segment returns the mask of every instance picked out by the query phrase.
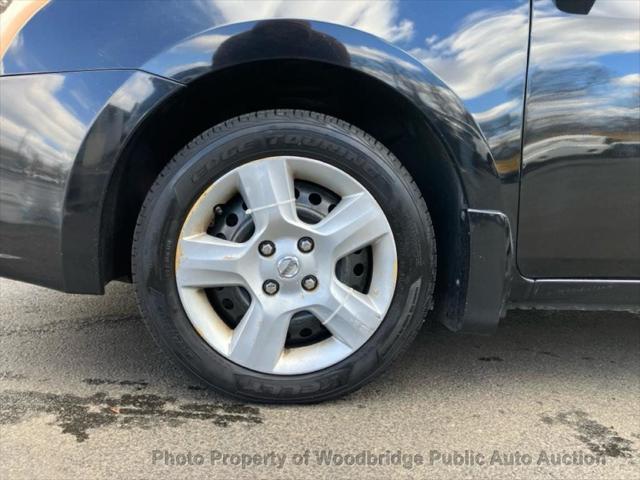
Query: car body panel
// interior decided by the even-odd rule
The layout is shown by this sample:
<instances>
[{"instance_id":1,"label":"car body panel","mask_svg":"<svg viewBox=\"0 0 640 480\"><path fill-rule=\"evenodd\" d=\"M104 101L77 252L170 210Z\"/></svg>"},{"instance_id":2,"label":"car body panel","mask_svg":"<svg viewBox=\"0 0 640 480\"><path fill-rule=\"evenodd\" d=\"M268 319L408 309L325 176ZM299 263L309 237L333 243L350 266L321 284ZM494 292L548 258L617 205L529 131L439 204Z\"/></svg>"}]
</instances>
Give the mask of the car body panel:
<instances>
[{"instance_id":1,"label":"car body panel","mask_svg":"<svg viewBox=\"0 0 640 480\"><path fill-rule=\"evenodd\" d=\"M426 152L423 161L449 161L454 165L462 194L459 220L468 234L461 237L460 276L451 284L458 306L445 322L454 330L492 331L505 306L534 301L540 291L549 298L549 288L538 288L516 268L517 241L530 242L535 225L527 225L526 236L517 231L524 224L518 217L526 82L538 84L536 75L527 75L531 5L528 0L443 0L423 1L367 0L352 2L263 0L246 2L219 0L153 0L130 2L52 0L20 30L0 63L0 91L15 92L0 105L0 121L19 125L22 135L0 135L0 172L8 172L0 195L0 255L1 274L71 292L100 293L111 278L103 267L105 222L102 216L122 152L153 111L200 79L241 64L278 59L295 59L341 66L378 80L407 98L446 147L448 158L430 158ZM522 187L528 210L539 186L536 182L536 136L541 129L526 129L525 173L532 181ZM38 123L52 113L73 123L73 142L64 128ZM546 49L565 41L541 30L535 36ZM542 100L530 94L526 114L535 119L536 109L545 110ZM559 10L548 0L533 7ZM551 193L561 200L567 193L556 187ZM560 241L567 241L568 230L560 228ZM560 19L572 19L575 15L552 13ZM528 270L528 256L518 258ZM41 239L42 249L32 239ZM544 268L553 268L553 258Z\"/></svg>"},{"instance_id":2,"label":"car body panel","mask_svg":"<svg viewBox=\"0 0 640 480\"><path fill-rule=\"evenodd\" d=\"M53 0L25 26L2 60L2 71L5 75L95 69L141 69L187 83L196 76L214 69L213 54L222 42L251 29L255 21L288 18L314 20L313 28L335 38L349 50L355 68L367 71L397 87L403 89L434 87L443 92L407 92L417 100L474 126L476 121L489 147L492 166L511 185L518 179L529 20L529 2L525 0L464 0L453 2L446 0L398 2L394 0L343 2L338 9L335 2L270 0L242 2L223 0L169 0L120 3L92 0L81 2ZM512 188L509 214L515 225L517 188ZM279 55L300 58L309 53L290 48ZM505 28L509 29L509 43L495 35ZM478 38L490 38L490 45L480 44ZM55 42L49 41L52 30L57 33ZM474 205L478 208L498 208L493 205ZM226 63L242 61L238 57ZM261 51L260 58L271 52Z\"/></svg>"},{"instance_id":3,"label":"car body panel","mask_svg":"<svg viewBox=\"0 0 640 480\"><path fill-rule=\"evenodd\" d=\"M595 2L588 15L572 15L561 12L549 1L535 1L533 13L524 138L517 263L524 276L540 278L640 278L640 28L640 3L624 1Z\"/></svg>"},{"instance_id":4,"label":"car body panel","mask_svg":"<svg viewBox=\"0 0 640 480\"><path fill-rule=\"evenodd\" d=\"M0 78L0 122L2 129L0 144L0 270L4 276L76 293L98 293L103 287L99 264L99 227L104 197L114 164L123 142L150 108L177 86L173 82L136 71L85 71Z\"/></svg>"}]
</instances>

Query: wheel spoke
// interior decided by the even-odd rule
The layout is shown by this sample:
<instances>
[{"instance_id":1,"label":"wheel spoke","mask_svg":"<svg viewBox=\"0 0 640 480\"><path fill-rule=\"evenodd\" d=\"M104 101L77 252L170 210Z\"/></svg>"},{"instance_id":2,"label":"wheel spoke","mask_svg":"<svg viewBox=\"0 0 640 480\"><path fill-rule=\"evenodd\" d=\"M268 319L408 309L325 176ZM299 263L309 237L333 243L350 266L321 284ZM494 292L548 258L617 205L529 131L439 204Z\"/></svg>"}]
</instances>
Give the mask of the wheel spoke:
<instances>
[{"instance_id":1,"label":"wheel spoke","mask_svg":"<svg viewBox=\"0 0 640 480\"><path fill-rule=\"evenodd\" d=\"M257 231L269 226L277 225L283 221L290 223L296 222L297 218L293 179L285 156L272 158L250 163L238 169L239 185L242 196L249 208L249 213L252 215Z\"/></svg>"},{"instance_id":2,"label":"wheel spoke","mask_svg":"<svg viewBox=\"0 0 640 480\"><path fill-rule=\"evenodd\" d=\"M180 248L177 253L176 270L177 283L179 287L191 287L200 288L220 286L245 285L245 281L241 274L240 262L247 250L246 245L220 239L207 234L199 234L190 237L182 238L180 242Z\"/></svg>"},{"instance_id":3,"label":"wheel spoke","mask_svg":"<svg viewBox=\"0 0 640 480\"><path fill-rule=\"evenodd\" d=\"M309 309L337 339L353 350L361 346L375 331L381 320L381 314L375 305L368 296L349 287L334 279L330 291L330 295L323 298L323 303L313 306Z\"/></svg>"},{"instance_id":4,"label":"wheel spoke","mask_svg":"<svg viewBox=\"0 0 640 480\"><path fill-rule=\"evenodd\" d=\"M248 310L238 325L234 330L229 347L229 359L248 367L262 371L274 369L283 351L290 320L290 313L272 312L264 307L258 302L253 300Z\"/></svg>"},{"instance_id":5,"label":"wheel spoke","mask_svg":"<svg viewBox=\"0 0 640 480\"><path fill-rule=\"evenodd\" d=\"M389 234L389 228L384 216L380 209L369 195L363 192L343 197L334 210L314 227L318 234L329 239L333 247L333 256L337 260L352 252L371 244L385 235Z\"/></svg>"}]
</instances>

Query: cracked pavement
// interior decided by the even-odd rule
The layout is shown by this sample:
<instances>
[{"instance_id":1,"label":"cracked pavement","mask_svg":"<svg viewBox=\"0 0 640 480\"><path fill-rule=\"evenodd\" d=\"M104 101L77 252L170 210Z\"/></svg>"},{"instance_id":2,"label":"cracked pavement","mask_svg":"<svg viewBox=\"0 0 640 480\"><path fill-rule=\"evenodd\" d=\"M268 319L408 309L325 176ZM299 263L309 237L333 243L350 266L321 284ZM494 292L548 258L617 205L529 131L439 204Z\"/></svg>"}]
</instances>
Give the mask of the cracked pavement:
<instances>
[{"instance_id":1,"label":"cracked pavement","mask_svg":"<svg viewBox=\"0 0 640 480\"><path fill-rule=\"evenodd\" d=\"M635 479L640 478L640 317L629 313L510 311L493 337L457 336L438 326L423 329L414 345L385 375L347 398L312 406L276 406L243 404L208 391L202 384L172 364L154 344L138 315L131 285L111 284L103 297L68 295L0 278L0 479L110 478L255 478L518 478ZM598 459L596 464L586 465L587 459Z\"/></svg>"}]
</instances>

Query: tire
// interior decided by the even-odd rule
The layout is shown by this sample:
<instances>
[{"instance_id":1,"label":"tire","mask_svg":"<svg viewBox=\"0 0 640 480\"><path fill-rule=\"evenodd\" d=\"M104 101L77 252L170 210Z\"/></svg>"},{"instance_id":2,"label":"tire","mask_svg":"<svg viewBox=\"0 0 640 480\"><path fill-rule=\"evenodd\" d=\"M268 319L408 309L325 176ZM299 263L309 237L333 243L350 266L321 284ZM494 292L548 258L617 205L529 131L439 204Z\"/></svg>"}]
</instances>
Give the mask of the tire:
<instances>
[{"instance_id":1,"label":"tire","mask_svg":"<svg viewBox=\"0 0 640 480\"><path fill-rule=\"evenodd\" d=\"M313 403L337 397L356 390L385 370L413 341L431 304L435 280L436 248L431 220L421 193L407 171L393 154L369 135L343 121L319 113L297 110L269 110L242 115L211 128L193 140L169 162L150 189L140 212L133 240L132 269L138 303L144 319L156 342L183 366L217 391L230 396L254 402L293 403ZM256 160L280 156L300 157L334 167L356 181L376 200L388 222L397 254L395 286L391 291L388 308L376 329L365 342L346 357L321 369L297 374L265 373L238 363L211 346L187 315L176 273L182 266L176 252L186 220L209 187L227 174Z\"/></svg>"}]
</instances>

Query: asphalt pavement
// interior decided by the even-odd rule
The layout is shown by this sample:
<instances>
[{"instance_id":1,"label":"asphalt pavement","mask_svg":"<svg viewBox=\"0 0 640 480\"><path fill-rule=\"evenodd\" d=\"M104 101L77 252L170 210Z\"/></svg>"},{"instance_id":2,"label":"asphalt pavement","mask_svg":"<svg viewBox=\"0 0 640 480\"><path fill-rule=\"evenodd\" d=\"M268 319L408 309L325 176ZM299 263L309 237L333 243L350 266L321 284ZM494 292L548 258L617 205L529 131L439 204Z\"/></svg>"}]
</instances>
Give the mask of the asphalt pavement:
<instances>
[{"instance_id":1,"label":"asphalt pavement","mask_svg":"<svg viewBox=\"0 0 640 480\"><path fill-rule=\"evenodd\" d=\"M309 406L276 406L245 404L214 394L169 361L153 342L140 319L130 284L110 284L104 297L68 295L7 280L0 280L0 479L197 478L461 478L640 479L640 316L625 313L520 311L509 312L494 337L454 335L438 325L423 329L412 348L384 375L361 390L340 400Z\"/></svg>"}]
</instances>

